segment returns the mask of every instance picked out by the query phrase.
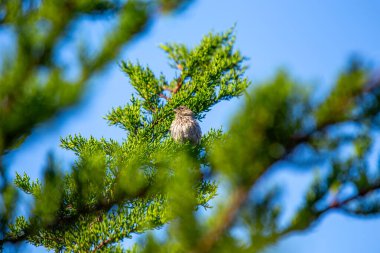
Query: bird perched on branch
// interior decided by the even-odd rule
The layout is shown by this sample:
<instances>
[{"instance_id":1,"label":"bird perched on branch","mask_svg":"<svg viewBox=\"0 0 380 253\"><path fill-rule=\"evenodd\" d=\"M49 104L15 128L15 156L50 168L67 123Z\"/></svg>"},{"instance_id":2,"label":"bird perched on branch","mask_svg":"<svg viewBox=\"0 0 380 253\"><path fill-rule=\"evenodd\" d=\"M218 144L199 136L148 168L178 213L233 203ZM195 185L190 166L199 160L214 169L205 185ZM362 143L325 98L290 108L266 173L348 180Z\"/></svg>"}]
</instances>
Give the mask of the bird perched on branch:
<instances>
[{"instance_id":1,"label":"bird perched on branch","mask_svg":"<svg viewBox=\"0 0 380 253\"><path fill-rule=\"evenodd\" d=\"M178 108L174 109L175 113L175 118L172 123L170 129L171 135L174 140L180 142L184 142L188 140L193 144L199 144L201 139L201 129L191 110L185 106L179 106Z\"/></svg>"}]
</instances>

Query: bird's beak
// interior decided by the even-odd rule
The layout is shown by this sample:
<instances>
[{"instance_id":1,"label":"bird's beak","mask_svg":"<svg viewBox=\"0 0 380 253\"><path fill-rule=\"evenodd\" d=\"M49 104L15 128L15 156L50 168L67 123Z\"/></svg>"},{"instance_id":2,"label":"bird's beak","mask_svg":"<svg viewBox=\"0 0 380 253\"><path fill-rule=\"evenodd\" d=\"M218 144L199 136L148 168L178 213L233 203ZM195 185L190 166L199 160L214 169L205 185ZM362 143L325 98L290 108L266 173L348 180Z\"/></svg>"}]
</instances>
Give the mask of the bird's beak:
<instances>
[{"instance_id":1,"label":"bird's beak","mask_svg":"<svg viewBox=\"0 0 380 253\"><path fill-rule=\"evenodd\" d=\"M178 112L178 108L176 108L174 109L172 110L177 113Z\"/></svg>"}]
</instances>

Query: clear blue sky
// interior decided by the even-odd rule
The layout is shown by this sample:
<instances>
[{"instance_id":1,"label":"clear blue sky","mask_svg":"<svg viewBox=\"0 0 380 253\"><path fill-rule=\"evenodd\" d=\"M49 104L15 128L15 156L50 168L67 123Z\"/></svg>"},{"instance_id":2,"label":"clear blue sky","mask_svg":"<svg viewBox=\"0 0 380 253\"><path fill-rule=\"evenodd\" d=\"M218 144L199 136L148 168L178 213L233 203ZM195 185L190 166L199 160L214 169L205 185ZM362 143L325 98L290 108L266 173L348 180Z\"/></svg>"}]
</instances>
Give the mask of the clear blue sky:
<instances>
[{"instance_id":1,"label":"clear blue sky","mask_svg":"<svg viewBox=\"0 0 380 253\"><path fill-rule=\"evenodd\" d=\"M137 60L144 65L148 64L157 73L173 74L167 65L168 61L157 45L167 42L183 42L190 46L197 44L203 35L211 31L223 31L236 23L237 47L245 56L249 57L247 76L255 82L269 78L279 67L285 67L298 79L317 86L321 95L328 90L336 75L345 65L349 57L353 54L361 55L375 66L380 66L380 23L379 19L380 1L334 0L305 1L297 0L210 0L202 1L198 0L178 15L160 17L146 33L124 49L121 59ZM48 151L54 151L66 167L73 161L74 155L58 148L59 138L70 134L81 133L86 136L113 138L120 140L124 137L124 132L114 127L108 127L106 121L101 118L113 107L124 104L128 101L132 91L124 74L120 72L115 61L103 74L93 80L89 89L80 105L63 113L56 119L39 127L33 133L19 149L6 157L13 174L26 172L34 178L39 177ZM380 233L380 217L364 219L349 217L339 213L331 213L323 218L320 223L307 233L302 235L291 235L268 252L349 253L363 252L370 253L380 252L378 237ZM310 177L304 172L286 170L277 176L286 185L285 199L289 205L287 212L292 212L302 199L302 191L310 181ZM217 105L200 125L204 133L212 127L227 129L230 116L239 108L239 100ZM83 32L97 44L102 36L98 34L106 30L107 24L99 23L92 25L86 23L83 27ZM71 52L65 52L61 55L69 61ZM6 41L0 32L0 45Z\"/></svg>"}]
</instances>

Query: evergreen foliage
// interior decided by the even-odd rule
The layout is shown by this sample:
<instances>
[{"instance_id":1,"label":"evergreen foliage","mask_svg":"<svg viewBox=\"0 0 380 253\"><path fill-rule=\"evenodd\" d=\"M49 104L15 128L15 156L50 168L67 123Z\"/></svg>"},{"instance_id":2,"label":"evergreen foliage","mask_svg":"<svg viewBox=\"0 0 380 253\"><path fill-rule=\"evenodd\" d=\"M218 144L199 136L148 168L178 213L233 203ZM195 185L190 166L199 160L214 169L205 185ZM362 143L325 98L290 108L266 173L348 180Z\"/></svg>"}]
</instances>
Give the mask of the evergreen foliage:
<instances>
[{"instance_id":1,"label":"evergreen foliage","mask_svg":"<svg viewBox=\"0 0 380 253\"><path fill-rule=\"evenodd\" d=\"M88 81L95 76L119 55L121 48L138 34L145 30L154 18L158 10L169 11L183 6L184 0L130 1L100 0L53 0L49 1L27 0L1 0L0 5L0 27L2 35L7 37L10 41L9 48L3 48L0 63L0 208L0 238L2 246L7 229L7 223L14 218L18 194L14 186L9 181L8 169L4 164L3 159L6 154L19 146L35 127L48 120L64 109L76 103L83 92ZM91 41L82 40L80 45L76 45L73 36L79 30L82 20L106 20L115 19L113 27L109 29L107 36L95 52L86 50ZM63 50L70 50L75 59L74 62L67 63L62 60L62 54ZM27 191L34 194L43 196L42 192L38 193L40 184L36 181ZM27 188L28 177L17 177L16 181ZM46 185L52 183L47 178L55 178L59 175L47 174ZM74 76L69 78L67 74L73 68L77 69Z\"/></svg>"},{"instance_id":2,"label":"evergreen foliage","mask_svg":"<svg viewBox=\"0 0 380 253\"><path fill-rule=\"evenodd\" d=\"M232 29L224 33L206 35L197 47L190 49L180 44L167 44L160 46L167 54L176 77L170 80L164 75L157 76L150 68L129 62L122 62L119 67L128 77L136 92L125 106L113 108L106 117L110 125L115 125L127 131L124 140L86 138L79 134L62 138L60 146L75 153L77 157L70 172L63 176L58 164L51 157L42 180L33 182L28 175L17 175L15 185L35 200L30 217L19 217L13 221L1 242L15 242L24 240L58 252L261 252L291 233L308 229L330 210L339 210L354 215L366 216L380 214L380 173L377 167L372 171L369 165L369 156L379 155L374 146L379 123L380 79L358 62L351 62L348 68L341 73L327 96L317 103L312 89L307 89L284 72L280 72L272 79L252 88L239 111L232 120L228 131L212 130L204 134L199 145L173 142L168 131L174 116L173 109L183 105L191 109L198 120L202 120L215 104L243 94L251 82L243 75L246 69L245 58L234 47L235 38ZM297 210L289 220L282 221L284 205L280 196L281 187L262 187L269 173L276 173L275 168L285 169L300 165L313 170L316 164L321 166ZM122 245L123 240L142 233L148 234L129 249ZM224 185L223 197L211 207L210 202L216 195L218 185ZM231 233L235 228L245 232L245 238L239 238ZM160 239L148 231L162 229ZM203 207L208 211L208 216L198 215ZM4 202L12 206L13 202L4 197ZM167 1L168 6L176 5L175 1Z\"/></svg>"},{"instance_id":3,"label":"evergreen foliage","mask_svg":"<svg viewBox=\"0 0 380 253\"><path fill-rule=\"evenodd\" d=\"M162 76L156 78L150 69L124 62L120 66L128 76L137 93L126 106L114 109L106 116L111 125L118 125L127 131L127 138L121 144L113 140L87 138L77 135L62 139L62 147L73 151L78 157L71 173L63 177L53 162L46 170L45 183L31 182L28 176L17 175L15 182L18 187L35 198L35 207L30 218L18 217L7 236L11 238L24 237L35 245L42 245L50 249L78 252L96 251L105 248L111 249L122 239L149 229L159 228L182 212L182 208L193 211L199 206L208 207L208 201L216 194L216 186L214 182L203 178L200 168L208 165L205 155L206 145L210 146L221 135L220 131L212 131L204 136L202 144L196 147L175 143L168 135L168 130L174 115L172 110L183 104L190 105L198 119L204 117L204 113L217 103L239 95L245 90L249 83L243 76L245 68L242 55L233 49L234 38L231 30L223 34L214 35L210 34L203 39L199 46L191 50L187 49L182 45L164 45L164 49L180 69L179 77L169 82ZM172 57L180 47L184 55ZM181 192L181 196L172 193L174 187L178 189L174 193ZM163 95L164 91L172 94Z\"/></svg>"}]
</instances>

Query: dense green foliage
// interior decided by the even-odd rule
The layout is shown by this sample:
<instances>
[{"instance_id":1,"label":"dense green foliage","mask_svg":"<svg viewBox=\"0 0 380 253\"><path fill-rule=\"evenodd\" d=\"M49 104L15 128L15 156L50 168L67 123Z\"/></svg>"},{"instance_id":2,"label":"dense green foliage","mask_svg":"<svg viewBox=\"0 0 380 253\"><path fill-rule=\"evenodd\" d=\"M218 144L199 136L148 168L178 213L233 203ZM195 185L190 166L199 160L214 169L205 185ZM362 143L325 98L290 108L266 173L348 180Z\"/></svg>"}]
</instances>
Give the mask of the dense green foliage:
<instances>
[{"instance_id":1,"label":"dense green foliage","mask_svg":"<svg viewBox=\"0 0 380 253\"><path fill-rule=\"evenodd\" d=\"M87 252L106 248L111 249L114 243L133 234L160 227L183 212L183 208L192 211L199 206L208 207L207 202L215 195L216 187L214 182L204 179L199 168L208 164L205 154L206 147L211 145L222 134L216 130L204 135L201 146L195 147L175 143L168 135L168 129L173 118L173 109L182 104L191 105L198 118L203 118L202 113L209 110L216 103L241 94L248 85L248 81L242 77L245 68L242 64L243 59L239 52L233 50L233 39L231 31L220 35L207 35L197 48L190 50L181 45L167 45L163 47L177 65L181 64L179 77L169 83L163 76L156 78L150 69L130 63L122 63L122 69L129 77L138 94L132 98L129 104L112 110L107 117L111 125L119 125L127 131L127 138L121 143L111 140L90 138L86 139L80 135L70 136L62 140L62 147L74 151L78 157L71 173L63 177L55 168L53 162L47 172L45 183L30 182L28 175L17 176L16 185L25 192L33 195L37 201L32 216L27 222L24 217L19 217L8 236L15 238L27 234L27 240L36 245L43 245L49 249ZM159 98L164 89L172 91L172 95ZM179 50L182 54L176 55Z\"/></svg>"},{"instance_id":2,"label":"dense green foliage","mask_svg":"<svg viewBox=\"0 0 380 253\"><path fill-rule=\"evenodd\" d=\"M6 37L9 42L6 48L2 48L2 53L0 61L0 207L0 240L3 241L9 220L14 218L14 211L17 201L17 192L14 186L9 181L8 169L3 162L4 155L18 147L35 127L57 115L57 113L77 102L89 81L93 77L118 56L122 47L133 39L135 35L145 30L154 18L159 10L168 11L181 7L183 3L189 1L177 0L142 1L88 0L54 0L50 1L22 0L0 0L0 23L1 35ZM88 20L114 20L114 26L109 28L105 41L94 50L89 51L92 41L84 40L78 44L73 35L80 32L82 22ZM72 62L66 62L61 54L68 49L73 57ZM75 69L75 75L67 75Z\"/></svg>"},{"instance_id":3,"label":"dense green foliage","mask_svg":"<svg viewBox=\"0 0 380 253\"><path fill-rule=\"evenodd\" d=\"M228 131L212 130L204 134L199 145L174 142L169 133L169 127L174 117L173 109L181 105L189 107L200 121L215 104L242 95L251 83L244 75L246 68L243 56L235 49L233 29L224 33L206 35L198 46L190 49L180 44L167 44L161 46L167 55L176 77L170 80L164 75L157 76L150 68L129 62L121 62L120 67L129 79L136 92L125 106L113 108L106 117L108 123L125 129L126 137L122 140L86 138L79 134L61 138L62 147L75 153L77 157L70 171L64 175L53 158L50 158L43 180L32 182L28 175L17 175L15 185L35 200L29 217L13 218L1 242L16 242L25 240L34 245L40 245L58 252L260 252L290 233L307 229L328 211L338 209L353 215L375 215L380 213L380 173L378 168L370 169L368 157L380 155L374 147L379 123L380 79L360 64L354 61L340 74L325 98L317 100L314 96L313 89L295 81L287 73L279 72L272 80L253 86L239 111L232 120ZM306 170L315 171L315 177L298 209L288 221L281 220L284 206L280 195L281 188L261 187L268 174L300 165ZM10 206L14 205L14 188L6 186L3 190L12 192L3 195L3 202ZM122 242L142 233L147 234L132 248L126 248ZM210 200L215 198L219 185L223 185L222 197L211 208ZM177 6L177 1L168 1L161 7L165 10ZM230 232L239 228L246 236L240 239ZM161 229L159 238L149 232L155 229ZM27 130L19 128L17 140ZM7 212L2 221L9 221L12 217ZM36 85L34 89L46 89L47 85ZM43 94L50 98L49 90L41 90ZM137 5L138 1L130 1L126 4ZM200 214L202 209L208 210L207 215ZM94 73L94 67L90 67L88 74ZM26 125L32 127L34 123L26 121Z\"/></svg>"}]
</instances>

